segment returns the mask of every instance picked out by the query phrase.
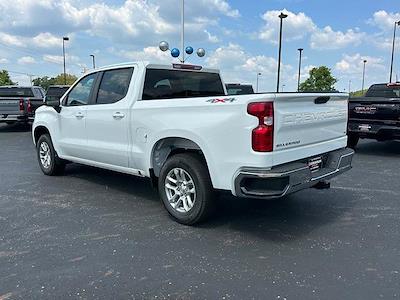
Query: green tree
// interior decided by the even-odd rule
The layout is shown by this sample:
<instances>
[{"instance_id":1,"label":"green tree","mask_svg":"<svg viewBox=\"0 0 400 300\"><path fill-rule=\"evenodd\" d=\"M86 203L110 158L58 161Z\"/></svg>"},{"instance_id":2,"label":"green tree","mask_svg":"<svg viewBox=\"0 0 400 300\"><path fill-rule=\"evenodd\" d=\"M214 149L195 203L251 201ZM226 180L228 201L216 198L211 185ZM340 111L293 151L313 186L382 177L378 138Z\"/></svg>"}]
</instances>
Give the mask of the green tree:
<instances>
[{"instance_id":1,"label":"green tree","mask_svg":"<svg viewBox=\"0 0 400 300\"><path fill-rule=\"evenodd\" d=\"M64 85L64 84L68 85L72 85L78 78L74 75L70 74L66 74L66 84L64 78L64 74L59 74L59 75L54 78L53 78L55 82L54 84L59 85Z\"/></svg>"},{"instance_id":2,"label":"green tree","mask_svg":"<svg viewBox=\"0 0 400 300\"><path fill-rule=\"evenodd\" d=\"M64 78L64 74L60 74L55 77L50 78L47 76L37 78L33 80L33 84L36 86L40 86L44 89L47 90L49 86L54 85L64 85L65 83ZM66 84L68 85L72 85L77 79L78 78L74 75L70 74L66 74Z\"/></svg>"},{"instance_id":3,"label":"green tree","mask_svg":"<svg viewBox=\"0 0 400 300\"><path fill-rule=\"evenodd\" d=\"M44 76L44 77L35 78L33 81L33 85L42 87L45 90L47 90L50 85L54 85L55 83L53 82L55 82L54 78L49 78L48 76Z\"/></svg>"},{"instance_id":4,"label":"green tree","mask_svg":"<svg viewBox=\"0 0 400 300\"><path fill-rule=\"evenodd\" d=\"M10 78L8 71L4 70L0 71L0 86L10 85L14 85L17 84L13 82Z\"/></svg>"},{"instance_id":5,"label":"green tree","mask_svg":"<svg viewBox=\"0 0 400 300\"><path fill-rule=\"evenodd\" d=\"M336 84L337 80L336 78L332 76L331 71L328 67L324 66L319 67L311 69L309 73L309 78L300 85L300 92L328 92L335 91L334 85Z\"/></svg>"}]
</instances>

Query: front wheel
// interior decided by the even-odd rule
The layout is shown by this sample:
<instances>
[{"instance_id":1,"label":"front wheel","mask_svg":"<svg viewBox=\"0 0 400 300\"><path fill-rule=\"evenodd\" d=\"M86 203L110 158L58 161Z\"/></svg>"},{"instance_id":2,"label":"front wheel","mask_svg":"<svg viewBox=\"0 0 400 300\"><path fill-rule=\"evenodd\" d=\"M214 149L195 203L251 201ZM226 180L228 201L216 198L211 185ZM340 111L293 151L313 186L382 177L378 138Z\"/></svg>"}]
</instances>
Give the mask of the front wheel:
<instances>
[{"instance_id":1,"label":"front wheel","mask_svg":"<svg viewBox=\"0 0 400 300\"><path fill-rule=\"evenodd\" d=\"M182 224L191 225L202 221L209 216L213 209L214 205L214 193L208 170L204 161L196 154L179 154L173 156L167 160L161 171L160 177L158 179L158 187L159 193L165 207L173 219Z\"/></svg>"},{"instance_id":2,"label":"front wheel","mask_svg":"<svg viewBox=\"0 0 400 300\"><path fill-rule=\"evenodd\" d=\"M39 164L41 169L44 174L50 176L59 175L63 173L65 169L65 163L58 157L54 148L50 136L47 134L43 134L39 139L37 143L37 155Z\"/></svg>"}]
</instances>

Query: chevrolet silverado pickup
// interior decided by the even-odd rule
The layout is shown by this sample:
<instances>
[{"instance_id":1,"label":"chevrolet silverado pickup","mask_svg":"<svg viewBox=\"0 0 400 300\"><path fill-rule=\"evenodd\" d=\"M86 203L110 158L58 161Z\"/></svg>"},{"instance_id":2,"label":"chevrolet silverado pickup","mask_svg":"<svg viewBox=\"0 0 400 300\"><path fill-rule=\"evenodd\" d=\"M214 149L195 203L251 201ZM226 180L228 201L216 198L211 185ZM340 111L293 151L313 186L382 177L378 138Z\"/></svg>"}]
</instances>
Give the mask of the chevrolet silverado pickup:
<instances>
[{"instance_id":1,"label":"chevrolet silverado pickup","mask_svg":"<svg viewBox=\"0 0 400 300\"><path fill-rule=\"evenodd\" d=\"M39 106L43 105L44 92L42 88L34 86L33 87L13 86L2 86L0 89L0 122L11 124L18 122L21 123L27 123L33 120L35 111Z\"/></svg>"},{"instance_id":2,"label":"chevrolet silverado pickup","mask_svg":"<svg viewBox=\"0 0 400 300\"><path fill-rule=\"evenodd\" d=\"M346 148L347 140L348 94L334 93L315 94L287 93L275 93L228 96L225 87L218 70L183 64L161 65L144 62L138 62L112 66L99 69L83 76L69 89L59 102L49 102L37 110L33 128L33 140L36 146L39 165L45 175L60 175L68 162L78 163L149 178L158 189L160 197L166 209L175 220L184 224L194 224L204 219L213 209L215 192L221 190L228 191L235 196L266 199L277 198L311 187L328 187L327 180L350 169L354 151Z\"/></svg>"},{"instance_id":3,"label":"chevrolet silverado pickup","mask_svg":"<svg viewBox=\"0 0 400 300\"><path fill-rule=\"evenodd\" d=\"M352 148L356 147L360 138L375 139L379 141L396 140L400 139L400 83L391 83L389 84L375 84L370 87L364 97L350 98L349 103L348 146Z\"/></svg>"}]
</instances>

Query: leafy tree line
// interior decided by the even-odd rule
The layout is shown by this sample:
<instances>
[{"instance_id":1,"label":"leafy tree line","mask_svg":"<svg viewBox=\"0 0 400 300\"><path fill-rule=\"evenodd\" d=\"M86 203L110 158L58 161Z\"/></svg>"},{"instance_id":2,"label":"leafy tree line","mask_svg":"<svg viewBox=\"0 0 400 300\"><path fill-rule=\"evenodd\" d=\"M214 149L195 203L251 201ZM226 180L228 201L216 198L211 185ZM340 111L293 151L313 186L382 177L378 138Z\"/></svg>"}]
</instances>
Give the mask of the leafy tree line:
<instances>
[{"instance_id":1,"label":"leafy tree line","mask_svg":"<svg viewBox=\"0 0 400 300\"><path fill-rule=\"evenodd\" d=\"M64 74L59 74L58 76L52 77L46 76L37 78L32 81L32 84L36 86L40 86L46 90L51 85L64 85L65 83L64 78ZM12 81L7 70L1 70L0 73L0 86L13 85L17 85L18 83ZM74 75L70 74L66 74L66 84L69 85L73 84L77 79L78 78Z\"/></svg>"},{"instance_id":2,"label":"leafy tree line","mask_svg":"<svg viewBox=\"0 0 400 300\"><path fill-rule=\"evenodd\" d=\"M60 74L55 77L51 77L51 78L47 76L37 78L33 80L33 85L42 87L43 89L47 90L50 85L64 85L65 83L64 78L64 74ZM76 75L66 74L66 85L72 85L77 79Z\"/></svg>"}]
</instances>

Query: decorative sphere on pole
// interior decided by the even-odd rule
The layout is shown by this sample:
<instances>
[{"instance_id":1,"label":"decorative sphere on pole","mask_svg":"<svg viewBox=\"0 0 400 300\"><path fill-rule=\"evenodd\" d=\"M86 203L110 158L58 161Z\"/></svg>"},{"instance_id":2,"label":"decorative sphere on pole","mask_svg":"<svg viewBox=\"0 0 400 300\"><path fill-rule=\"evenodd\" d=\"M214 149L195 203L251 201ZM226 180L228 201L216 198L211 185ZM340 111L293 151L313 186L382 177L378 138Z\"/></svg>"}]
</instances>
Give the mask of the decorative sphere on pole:
<instances>
[{"instance_id":1,"label":"decorative sphere on pole","mask_svg":"<svg viewBox=\"0 0 400 300\"><path fill-rule=\"evenodd\" d=\"M159 49L164 52L165 52L169 50L169 46L168 42L164 41L161 41L159 45Z\"/></svg>"},{"instance_id":2,"label":"decorative sphere on pole","mask_svg":"<svg viewBox=\"0 0 400 300\"><path fill-rule=\"evenodd\" d=\"M171 56L175 58L178 58L180 55L180 50L176 48L173 48L171 51Z\"/></svg>"},{"instance_id":3,"label":"decorative sphere on pole","mask_svg":"<svg viewBox=\"0 0 400 300\"><path fill-rule=\"evenodd\" d=\"M185 52L189 55L193 54L194 50L193 47L189 46L187 48L186 46Z\"/></svg>"},{"instance_id":4,"label":"decorative sphere on pole","mask_svg":"<svg viewBox=\"0 0 400 300\"><path fill-rule=\"evenodd\" d=\"M204 57L206 54L206 52L204 48L199 48L197 51L197 55L200 57Z\"/></svg>"}]
</instances>

